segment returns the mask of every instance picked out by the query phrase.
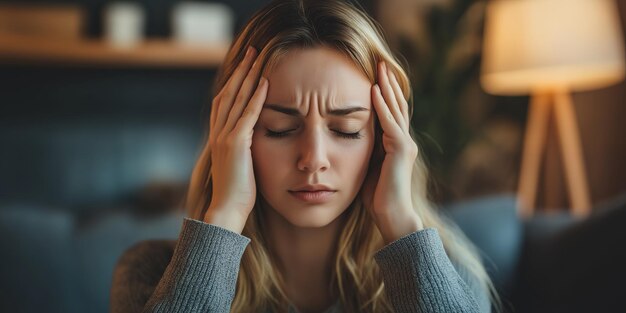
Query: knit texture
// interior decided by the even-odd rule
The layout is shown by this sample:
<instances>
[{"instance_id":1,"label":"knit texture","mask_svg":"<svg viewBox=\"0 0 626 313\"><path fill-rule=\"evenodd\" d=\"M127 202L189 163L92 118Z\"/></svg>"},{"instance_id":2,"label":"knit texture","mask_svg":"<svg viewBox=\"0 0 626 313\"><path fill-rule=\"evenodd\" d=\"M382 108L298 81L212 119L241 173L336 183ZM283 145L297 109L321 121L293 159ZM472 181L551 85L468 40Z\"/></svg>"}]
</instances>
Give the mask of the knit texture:
<instances>
[{"instance_id":1,"label":"knit texture","mask_svg":"<svg viewBox=\"0 0 626 313\"><path fill-rule=\"evenodd\" d=\"M142 242L128 249L118 262L113 277L110 307L112 313L149 312L229 312L234 297L237 278L242 255L250 242L249 238L221 227L185 217L178 241L156 240ZM448 258L436 229L428 228L410 234L387 245L375 253L374 257L380 268L388 297L396 313L415 312L490 312L489 299L476 280L465 271L458 271ZM324 313L341 313L339 302L327 309ZM296 308L290 307L289 313L297 313Z\"/></svg>"},{"instance_id":2,"label":"knit texture","mask_svg":"<svg viewBox=\"0 0 626 313\"><path fill-rule=\"evenodd\" d=\"M409 234L389 244L377 252L374 256L381 270L387 294L396 312L480 312L478 304L474 298L473 293L457 272L447 256L437 230L433 228L428 228Z\"/></svg>"}]
</instances>

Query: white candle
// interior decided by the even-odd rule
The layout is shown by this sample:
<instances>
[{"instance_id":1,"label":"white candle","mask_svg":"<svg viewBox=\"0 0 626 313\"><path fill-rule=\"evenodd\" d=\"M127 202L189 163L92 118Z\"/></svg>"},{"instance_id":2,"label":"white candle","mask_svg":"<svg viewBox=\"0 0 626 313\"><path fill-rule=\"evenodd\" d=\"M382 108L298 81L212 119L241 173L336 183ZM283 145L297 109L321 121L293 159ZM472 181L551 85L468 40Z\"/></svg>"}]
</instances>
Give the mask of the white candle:
<instances>
[{"instance_id":1,"label":"white candle","mask_svg":"<svg viewBox=\"0 0 626 313\"><path fill-rule=\"evenodd\" d=\"M183 43L202 44L212 44L232 41L234 25L234 14L231 8L223 4L217 3L182 2L176 5L172 14L172 23L173 35L176 41Z\"/></svg>"},{"instance_id":2,"label":"white candle","mask_svg":"<svg viewBox=\"0 0 626 313\"><path fill-rule=\"evenodd\" d=\"M143 37L145 16L143 10L137 3L117 2L107 6L105 10L105 35L107 40L114 46L123 48L126 47L130 47L140 42Z\"/></svg>"}]
</instances>

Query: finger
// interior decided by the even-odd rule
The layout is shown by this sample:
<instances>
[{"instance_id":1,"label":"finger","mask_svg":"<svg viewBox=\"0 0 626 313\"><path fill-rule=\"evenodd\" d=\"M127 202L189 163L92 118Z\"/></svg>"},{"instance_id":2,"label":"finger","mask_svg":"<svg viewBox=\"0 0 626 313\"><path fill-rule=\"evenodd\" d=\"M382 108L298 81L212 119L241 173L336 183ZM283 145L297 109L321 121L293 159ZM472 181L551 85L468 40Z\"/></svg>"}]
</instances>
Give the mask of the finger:
<instances>
[{"instance_id":1,"label":"finger","mask_svg":"<svg viewBox=\"0 0 626 313\"><path fill-rule=\"evenodd\" d=\"M389 106L389 108L396 121L401 128L405 130L405 123L396 100L396 97L390 84L389 79L387 75L387 69L386 65L384 61L379 63L379 86L382 92L385 101Z\"/></svg>"},{"instance_id":2,"label":"finger","mask_svg":"<svg viewBox=\"0 0 626 313\"><path fill-rule=\"evenodd\" d=\"M394 72L390 70L388 70L392 88L393 88L394 92L396 96L396 100L400 107L402 114L404 117L407 126L410 125L410 119L408 111L408 103L404 96L404 94L401 89Z\"/></svg>"},{"instance_id":3,"label":"finger","mask_svg":"<svg viewBox=\"0 0 626 313\"><path fill-rule=\"evenodd\" d=\"M240 118L242 113L246 107L254 90L257 85L257 79L260 74L261 62L257 59L252 66L242 85L240 90L236 97L226 123L224 127L223 131L227 132L231 132L237 122Z\"/></svg>"},{"instance_id":4,"label":"finger","mask_svg":"<svg viewBox=\"0 0 626 313\"><path fill-rule=\"evenodd\" d=\"M385 102L379 86L376 84L372 88L373 92L372 97L375 110L376 110L379 121L384 132L395 136L403 131L395 120L395 118L389 109L389 106Z\"/></svg>"},{"instance_id":5,"label":"finger","mask_svg":"<svg viewBox=\"0 0 626 313\"><path fill-rule=\"evenodd\" d=\"M213 100L211 105L210 122L210 130L209 134L211 134L213 131L217 114L217 108L219 104L219 102L221 98L221 93L219 93Z\"/></svg>"},{"instance_id":6,"label":"finger","mask_svg":"<svg viewBox=\"0 0 626 313\"><path fill-rule=\"evenodd\" d=\"M261 77L258 86L255 91L243 113L241 117L237 122L235 127L233 131L244 134L248 134L252 133L254 127L258 119L264 103L266 99L267 94L269 87L269 81L265 77Z\"/></svg>"},{"instance_id":7,"label":"finger","mask_svg":"<svg viewBox=\"0 0 626 313\"><path fill-rule=\"evenodd\" d=\"M232 107L235 98L245 77L249 71L257 51L252 47L250 47L244 59L237 67L225 85L224 90L220 92L221 96L220 102L217 108L217 115L215 121L215 126L214 130L220 133L222 130Z\"/></svg>"}]
</instances>

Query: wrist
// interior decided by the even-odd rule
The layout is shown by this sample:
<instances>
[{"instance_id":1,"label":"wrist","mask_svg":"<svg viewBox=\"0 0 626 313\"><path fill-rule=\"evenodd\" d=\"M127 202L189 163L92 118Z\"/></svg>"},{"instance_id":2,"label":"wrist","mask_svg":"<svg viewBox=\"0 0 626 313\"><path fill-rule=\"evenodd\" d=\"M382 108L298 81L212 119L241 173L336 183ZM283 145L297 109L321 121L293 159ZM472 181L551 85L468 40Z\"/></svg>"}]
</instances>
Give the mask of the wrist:
<instances>
[{"instance_id":1,"label":"wrist","mask_svg":"<svg viewBox=\"0 0 626 313\"><path fill-rule=\"evenodd\" d=\"M394 212L390 214L379 215L374 217L375 222L379 229L386 245L412 233L424 229L422 220L416 212L412 211L404 213Z\"/></svg>"},{"instance_id":2,"label":"wrist","mask_svg":"<svg viewBox=\"0 0 626 313\"><path fill-rule=\"evenodd\" d=\"M224 210L213 208L208 208L205 214L203 221L210 224L224 228L237 233L241 234L246 223L247 217L243 217L240 213Z\"/></svg>"}]
</instances>

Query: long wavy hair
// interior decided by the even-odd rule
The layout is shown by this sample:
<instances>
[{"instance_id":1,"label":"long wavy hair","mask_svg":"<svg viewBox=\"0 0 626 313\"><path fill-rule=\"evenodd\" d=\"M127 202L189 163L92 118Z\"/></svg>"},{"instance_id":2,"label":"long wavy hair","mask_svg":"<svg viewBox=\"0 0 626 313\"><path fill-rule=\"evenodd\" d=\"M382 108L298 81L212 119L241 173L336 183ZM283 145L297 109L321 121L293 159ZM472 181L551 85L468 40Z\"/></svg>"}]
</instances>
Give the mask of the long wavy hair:
<instances>
[{"instance_id":1,"label":"long wavy hair","mask_svg":"<svg viewBox=\"0 0 626 313\"><path fill-rule=\"evenodd\" d=\"M410 116L413 102L408 76L385 42L382 29L358 4L337 0L329 1L307 0L275 0L265 6L254 14L234 40L222 65L219 69L213 87L213 94L218 94L243 58L247 47L254 46L259 51L257 59L263 63L262 74L266 77L282 56L291 50L299 48L330 47L350 58L369 79L372 84L376 83L377 62L384 60L388 68L393 71L409 104ZM383 239L369 212L371 201L363 200L363 186L345 213L346 222L339 236L337 249L334 253L334 269L329 287L333 295L337 296L344 312L394 312L386 295L382 277L373 255L384 246ZM285 292L282 274L276 269L272 250L268 248L261 203L261 195L257 192L256 202L241 234L252 240L242 257L231 312L285 312L290 304ZM412 205L422 219L424 227L432 227L438 230L446 251L451 260L467 269L468 273L472 274L490 296L493 304L499 303L497 294L481 262L476 249L455 225L437 213L427 197L427 169L422 158L417 157L412 172ZM202 220L211 201L213 183L211 169L211 148L207 141L193 170L185 203L190 218ZM375 123L376 134L374 151L370 161L369 172L379 171L384 156L381 141L382 130L376 118ZM414 131L411 127L411 134L415 140Z\"/></svg>"}]
</instances>

